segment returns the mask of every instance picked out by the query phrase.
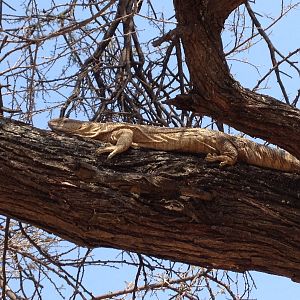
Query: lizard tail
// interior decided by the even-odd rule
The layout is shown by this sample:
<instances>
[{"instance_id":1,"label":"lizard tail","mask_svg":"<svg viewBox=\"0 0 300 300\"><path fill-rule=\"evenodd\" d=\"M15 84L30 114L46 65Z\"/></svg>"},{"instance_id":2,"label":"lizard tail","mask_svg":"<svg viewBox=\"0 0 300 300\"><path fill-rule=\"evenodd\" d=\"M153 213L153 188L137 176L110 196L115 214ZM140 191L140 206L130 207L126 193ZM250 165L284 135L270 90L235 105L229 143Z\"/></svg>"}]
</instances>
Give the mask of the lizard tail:
<instances>
[{"instance_id":1,"label":"lizard tail","mask_svg":"<svg viewBox=\"0 0 300 300\"><path fill-rule=\"evenodd\" d=\"M252 142L247 140L243 140L243 146L239 148L239 153L240 159L250 164L266 168L274 169L283 171L288 172L292 172L300 174L300 161L295 157L286 151L278 149L272 148Z\"/></svg>"}]
</instances>

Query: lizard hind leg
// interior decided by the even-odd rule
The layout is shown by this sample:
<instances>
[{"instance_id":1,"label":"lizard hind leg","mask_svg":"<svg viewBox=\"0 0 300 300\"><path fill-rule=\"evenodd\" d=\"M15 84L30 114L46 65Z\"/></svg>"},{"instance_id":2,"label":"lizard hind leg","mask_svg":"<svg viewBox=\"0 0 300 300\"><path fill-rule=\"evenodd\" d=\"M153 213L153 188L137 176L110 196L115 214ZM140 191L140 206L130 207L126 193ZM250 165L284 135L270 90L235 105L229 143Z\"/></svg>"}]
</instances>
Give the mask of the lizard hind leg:
<instances>
[{"instance_id":1,"label":"lizard hind leg","mask_svg":"<svg viewBox=\"0 0 300 300\"><path fill-rule=\"evenodd\" d=\"M214 162L219 161L220 163L220 167L222 167L228 165L234 165L236 162L238 158L238 151L234 144L226 138L221 138L217 146L217 148L220 154L219 155L210 153L206 155L205 161L210 162Z\"/></svg>"}]
</instances>

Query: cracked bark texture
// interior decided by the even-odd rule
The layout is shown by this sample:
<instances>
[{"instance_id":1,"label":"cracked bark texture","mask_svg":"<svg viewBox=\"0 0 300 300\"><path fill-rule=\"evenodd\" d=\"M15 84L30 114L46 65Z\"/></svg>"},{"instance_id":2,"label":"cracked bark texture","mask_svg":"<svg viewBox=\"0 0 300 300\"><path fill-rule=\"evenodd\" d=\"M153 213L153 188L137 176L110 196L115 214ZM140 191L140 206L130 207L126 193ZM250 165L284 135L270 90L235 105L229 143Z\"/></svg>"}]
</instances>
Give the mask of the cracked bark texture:
<instances>
[{"instance_id":1,"label":"cracked bark texture","mask_svg":"<svg viewBox=\"0 0 300 300\"><path fill-rule=\"evenodd\" d=\"M106 155L96 157L94 153L100 142L64 136L36 129L24 124L2 120L0 131L0 213L37 226L80 245L91 247L104 246L139 252L150 255L197 265L240 271L255 270L285 276L300 282L300 176L241 164L231 167L220 169L218 165L204 162L204 155L191 155L166 152L141 150L131 150L110 160L106 160Z\"/></svg>"},{"instance_id":2,"label":"cracked bark texture","mask_svg":"<svg viewBox=\"0 0 300 300\"><path fill-rule=\"evenodd\" d=\"M285 149L300 159L300 110L278 101L270 96L255 93L243 87L232 78L227 65L222 46L221 33L225 20L232 10L244 2L243 0L224 0L220 1L214 0L209 1L199 0L173 0L178 24L178 31L182 40L193 86L193 90L187 95L178 95L175 99L167 102L182 109L191 110L200 114L212 116L216 120L227 124L252 136L256 136Z\"/></svg>"}]
</instances>

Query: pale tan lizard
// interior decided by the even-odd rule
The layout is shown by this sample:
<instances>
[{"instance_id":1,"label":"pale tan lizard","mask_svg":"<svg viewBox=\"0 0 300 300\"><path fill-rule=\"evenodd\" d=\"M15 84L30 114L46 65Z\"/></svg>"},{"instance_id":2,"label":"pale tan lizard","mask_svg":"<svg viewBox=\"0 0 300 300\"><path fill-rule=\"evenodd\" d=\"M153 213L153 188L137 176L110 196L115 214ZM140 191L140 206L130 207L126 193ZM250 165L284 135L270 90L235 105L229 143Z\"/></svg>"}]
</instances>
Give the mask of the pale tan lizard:
<instances>
[{"instance_id":1,"label":"pale tan lizard","mask_svg":"<svg viewBox=\"0 0 300 300\"><path fill-rule=\"evenodd\" d=\"M60 118L49 121L49 127L54 131L67 133L98 140L111 144L96 150L96 154L109 153L108 158L111 158L117 154L125 151L130 147L138 147L166 151L172 151L198 153L203 153L207 154L206 161L212 162L219 161L221 166L230 165L234 165L238 160L252 165L284 171L300 173L300 161L286 151L274 149L263 145L258 144L247 139L212 130L197 128L171 128L142 125L135 125L127 123L102 123L79 121L66 118Z\"/></svg>"}]
</instances>

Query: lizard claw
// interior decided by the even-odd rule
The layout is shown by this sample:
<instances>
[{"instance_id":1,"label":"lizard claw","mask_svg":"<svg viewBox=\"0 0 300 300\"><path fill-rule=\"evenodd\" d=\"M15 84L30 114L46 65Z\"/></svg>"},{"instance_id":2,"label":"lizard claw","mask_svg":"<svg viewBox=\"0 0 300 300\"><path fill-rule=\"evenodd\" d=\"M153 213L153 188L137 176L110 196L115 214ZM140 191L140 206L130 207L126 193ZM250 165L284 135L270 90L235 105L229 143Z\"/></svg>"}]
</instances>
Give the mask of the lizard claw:
<instances>
[{"instance_id":1,"label":"lizard claw","mask_svg":"<svg viewBox=\"0 0 300 300\"><path fill-rule=\"evenodd\" d=\"M220 155L208 153L205 159L206 162L220 162L219 166L222 167L229 165L233 165L235 162L235 160L230 157L225 155Z\"/></svg>"},{"instance_id":2,"label":"lizard claw","mask_svg":"<svg viewBox=\"0 0 300 300\"><path fill-rule=\"evenodd\" d=\"M98 148L95 152L96 155L98 155L109 152L106 148ZM107 159L111 159L115 154L112 152L108 155Z\"/></svg>"},{"instance_id":3,"label":"lizard claw","mask_svg":"<svg viewBox=\"0 0 300 300\"><path fill-rule=\"evenodd\" d=\"M224 167L228 165L229 164L225 161L221 161L223 162L220 162L219 166L222 167Z\"/></svg>"},{"instance_id":4,"label":"lizard claw","mask_svg":"<svg viewBox=\"0 0 300 300\"><path fill-rule=\"evenodd\" d=\"M216 161L215 157L217 156L215 155L210 153L209 152L205 158L205 161L209 162L213 162Z\"/></svg>"},{"instance_id":5,"label":"lizard claw","mask_svg":"<svg viewBox=\"0 0 300 300\"><path fill-rule=\"evenodd\" d=\"M97 148L95 152L96 154L97 155L104 153L105 153L105 148L101 149L103 148L98 148L98 150Z\"/></svg>"},{"instance_id":6,"label":"lizard claw","mask_svg":"<svg viewBox=\"0 0 300 300\"><path fill-rule=\"evenodd\" d=\"M110 153L114 151L115 147L114 146L111 146L107 147L103 147L96 149L95 153L97 154L95 155L99 155L104 153L108 153L108 152Z\"/></svg>"}]
</instances>

